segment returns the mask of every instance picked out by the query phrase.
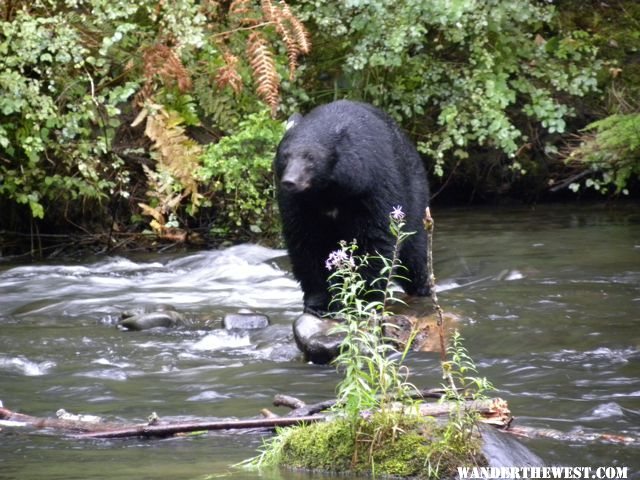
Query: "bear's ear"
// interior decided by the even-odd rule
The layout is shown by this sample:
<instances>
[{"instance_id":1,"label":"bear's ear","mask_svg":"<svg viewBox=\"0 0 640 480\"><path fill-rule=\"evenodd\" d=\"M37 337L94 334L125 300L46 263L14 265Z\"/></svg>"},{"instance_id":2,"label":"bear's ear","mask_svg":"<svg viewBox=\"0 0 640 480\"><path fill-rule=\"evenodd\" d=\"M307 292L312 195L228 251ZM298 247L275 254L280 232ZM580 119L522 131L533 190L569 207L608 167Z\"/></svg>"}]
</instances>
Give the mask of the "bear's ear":
<instances>
[{"instance_id":1,"label":"bear's ear","mask_svg":"<svg viewBox=\"0 0 640 480\"><path fill-rule=\"evenodd\" d=\"M301 121L303 117L300 113L295 113L289 117L285 126L285 131L289 130L295 126Z\"/></svg>"},{"instance_id":2,"label":"bear's ear","mask_svg":"<svg viewBox=\"0 0 640 480\"><path fill-rule=\"evenodd\" d=\"M348 137L349 126L347 123L339 122L333 127L334 135L335 133L335 138L339 140L342 140Z\"/></svg>"}]
</instances>

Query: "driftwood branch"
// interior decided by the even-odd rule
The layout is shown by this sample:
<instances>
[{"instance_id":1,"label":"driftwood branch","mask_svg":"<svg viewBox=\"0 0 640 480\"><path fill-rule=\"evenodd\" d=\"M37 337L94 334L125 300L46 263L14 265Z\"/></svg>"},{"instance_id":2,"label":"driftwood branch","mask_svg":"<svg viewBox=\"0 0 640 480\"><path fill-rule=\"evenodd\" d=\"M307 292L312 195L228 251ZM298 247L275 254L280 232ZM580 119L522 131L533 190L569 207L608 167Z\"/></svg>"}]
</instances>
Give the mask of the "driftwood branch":
<instances>
[{"instance_id":1,"label":"driftwood branch","mask_svg":"<svg viewBox=\"0 0 640 480\"><path fill-rule=\"evenodd\" d=\"M293 409L286 416L293 417L312 415L327 410L333 407L336 403L335 399L328 400L312 404L307 404L298 398L287 395L278 394L274 398L273 404L276 406L284 406ZM440 399L444 394L444 390L440 388L428 389L419 390L408 397L415 400L431 398Z\"/></svg>"},{"instance_id":2,"label":"driftwood branch","mask_svg":"<svg viewBox=\"0 0 640 480\"><path fill-rule=\"evenodd\" d=\"M70 420L62 418L44 417L35 417L15 412L6 408L0 407L0 420L12 426L28 426L39 429L48 429L61 430L73 432L92 432L117 428L122 425L114 423L92 422L77 420Z\"/></svg>"},{"instance_id":3,"label":"driftwood branch","mask_svg":"<svg viewBox=\"0 0 640 480\"><path fill-rule=\"evenodd\" d=\"M328 418L322 414L302 417L272 417L261 419L253 419L197 422L182 422L162 424L128 426L116 430L92 432L76 435L77 438L116 438L139 437L165 437L180 434L202 431L243 429L241 430L269 429L324 421Z\"/></svg>"},{"instance_id":4,"label":"driftwood branch","mask_svg":"<svg viewBox=\"0 0 640 480\"><path fill-rule=\"evenodd\" d=\"M288 417L276 417L252 419L162 423L130 424L99 422L91 422L80 420L69 420L65 419L36 417L15 412L5 408L0 408L0 420L11 422L12 426L29 426L35 428L60 430L73 433L76 438L115 438L138 437L165 437L183 433L189 433L199 431L242 429L246 430L263 428L272 429L280 427L323 421L328 417L323 415Z\"/></svg>"},{"instance_id":5,"label":"driftwood branch","mask_svg":"<svg viewBox=\"0 0 640 480\"><path fill-rule=\"evenodd\" d=\"M73 438L81 439L90 438L127 438L132 437L159 438L195 432L218 430L244 430L249 431L260 429L272 430L276 428L331 420L330 415L320 414L302 414L309 411L321 411L331 407L335 402L331 400L308 405L294 397L279 394L274 400L274 405L287 406L293 409L286 418L275 416L269 412L267 418L164 423L130 424L87 421L82 419L88 417L81 415L75 416L71 415L60 418L47 418L30 416L0 407L0 428L4 426L57 430L72 434ZM468 401L461 405L455 402L431 403L420 404L420 415L439 418L447 416L455 409L460 408L473 409L479 413L480 420L513 435L530 438L549 438L560 441L571 442L640 445L640 439L631 436L612 433L566 432L555 430L511 425L512 418L506 402L500 398L483 400ZM426 390L433 395L438 392ZM77 417L78 421L69 417Z\"/></svg>"},{"instance_id":6,"label":"driftwood branch","mask_svg":"<svg viewBox=\"0 0 640 480\"><path fill-rule=\"evenodd\" d=\"M59 430L72 433L75 438L94 438L163 437L202 431L223 430L244 430L267 429L331 420L331 415L317 413L329 408L335 404L334 399L309 405L294 397L279 394L274 400L274 405L294 408L287 417L278 417L267 411L267 418L163 423L154 420L146 424L129 424L88 421L81 420L82 416L77 416L78 420L70 419L35 417L15 412L6 408L0 408L0 420L11 422L13 426L29 426L34 428ZM464 408L474 408L487 422L505 428L510 421L511 417L505 402L498 399L482 401L469 401L464 404ZM426 416L444 416L449 414L453 408L460 408L452 402L444 403L425 403L420 406L420 414ZM437 391L425 390L424 395L436 395Z\"/></svg>"}]
</instances>

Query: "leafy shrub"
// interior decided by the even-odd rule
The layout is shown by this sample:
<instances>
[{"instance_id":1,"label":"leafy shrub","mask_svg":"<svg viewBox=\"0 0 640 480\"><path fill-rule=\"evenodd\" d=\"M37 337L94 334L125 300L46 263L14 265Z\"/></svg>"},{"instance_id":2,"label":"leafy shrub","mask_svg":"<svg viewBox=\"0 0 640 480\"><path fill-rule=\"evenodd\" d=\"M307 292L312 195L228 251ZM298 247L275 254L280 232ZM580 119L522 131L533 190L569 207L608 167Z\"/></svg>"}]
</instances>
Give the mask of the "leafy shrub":
<instances>
[{"instance_id":1,"label":"leafy shrub","mask_svg":"<svg viewBox=\"0 0 640 480\"><path fill-rule=\"evenodd\" d=\"M198 173L200 152L186 127L199 127L206 132L205 143L239 130L238 120L269 105L273 116L279 107L281 70L293 78L300 55L310 52L310 44L307 31L285 2L235 0L227 4L189 0L162 2L155 0L17 0L4 6L0 29L0 197L5 201L30 205L32 217L43 218L47 208L66 213L66 205L82 205L88 201L109 203L133 196L129 206L135 214L137 204L152 220L152 227L161 234L165 224L175 224L183 211L192 215L202 203ZM246 203L236 206L229 195L216 206L232 210L221 213L236 223L243 214L263 207L271 189L259 180L256 185L247 185L247 193L237 197ZM247 179L252 180L268 175L269 167L257 158ZM229 169L226 188L230 192L233 175ZM92 215L107 214L106 210L91 209ZM257 146L266 139L258 137L253 143Z\"/></svg>"},{"instance_id":2,"label":"leafy shrub","mask_svg":"<svg viewBox=\"0 0 640 480\"><path fill-rule=\"evenodd\" d=\"M34 217L44 217L43 198L61 196L67 200L78 198L103 198L109 190L115 189L120 161L115 157L111 163L100 164L99 160L108 150L119 122L114 114L118 113L117 104L133 93L133 85L124 85L107 96L105 92L97 93L92 73L95 69L97 60L83 44L81 34L73 23L77 18L60 13L43 19L22 8L11 21L3 21L0 25L1 32L0 49L3 53L0 62L0 142L3 152L0 164L0 194L21 203L28 203Z\"/></svg>"},{"instance_id":3,"label":"leafy shrub","mask_svg":"<svg viewBox=\"0 0 640 480\"><path fill-rule=\"evenodd\" d=\"M439 175L443 174L446 159L466 159L472 146L488 146L501 151L510 158L512 167L522 169L516 158L520 147L527 141L524 118L537 122L549 132L562 132L566 129L565 118L574 112L566 100L570 96L579 96L596 88L596 75L602 63L594 59L596 52L587 35L579 31L564 35L547 34L553 15L553 7L533 0L498 1L492 0L413 0L402 2L391 0L356 0L338 3L327 0L306 0L301 3L305 18L315 23L317 36L314 56L319 66L311 72L318 78L331 78L333 86L319 80L317 96L344 96L359 97L382 107L404 123L419 139L419 148L435 160L434 170ZM331 45L331 50L320 51L322 45Z\"/></svg>"},{"instance_id":4,"label":"leafy shrub","mask_svg":"<svg viewBox=\"0 0 640 480\"><path fill-rule=\"evenodd\" d=\"M173 2L170 8L151 0L136 2L124 0L71 0L64 2L49 0L36 0L32 2L15 2L15 10L8 9L0 25L0 144L4 151L0 165L0 194L19 203L29 203L33 217L42 218L45 213L43 199L70 201L92 199L102 200L114 195L128 196L129 170L123 169L124 161L121 152L116 153L115 142L130 100L139 88L142 80L135 68L136 50L144 42L151 42L159 29L180 39L185 48L203 43L202 16L197 14L195 3L185 0Z\"/></svg>"},{"instance_id":5,"label":"leafy shrub","mask_svg":"<svg viewBox=\"0 0 640 480\"><path fill-rule=\"evenodd\" d=\"M278 143L284 133L284 123L270 118L268 110L249 115L239 122L236 130L223 138L217 143L209 145L202 156L202 168L200 172L201 179L209 185L208 189L212 192L212 202L224 215L218 226L229 228L248 226L255 233L274 230L276 223L274 212L270 211L274 193L274 180L272 170L273 157Z\"/></svg>"},{"instance_id":6,"label":"leafy shrub","mask_svg":"<svg viewBox=\"0 0 640 480\"><path fill-rule=\"evenodd\" d=\"M599 191L604 194L609 193L613 188L616 193L629 194L628 186L631 181L640 178L640 113L630 113L628 114L614 114L605 118L592 123L587 126L580 138L580 144L569 152L568 161L572 163L580 163L589 167L591 174L584 182L585 186ZM573 182L569 187L574 191L578 191L581 183Z\"/></svg>"}]
</instances>

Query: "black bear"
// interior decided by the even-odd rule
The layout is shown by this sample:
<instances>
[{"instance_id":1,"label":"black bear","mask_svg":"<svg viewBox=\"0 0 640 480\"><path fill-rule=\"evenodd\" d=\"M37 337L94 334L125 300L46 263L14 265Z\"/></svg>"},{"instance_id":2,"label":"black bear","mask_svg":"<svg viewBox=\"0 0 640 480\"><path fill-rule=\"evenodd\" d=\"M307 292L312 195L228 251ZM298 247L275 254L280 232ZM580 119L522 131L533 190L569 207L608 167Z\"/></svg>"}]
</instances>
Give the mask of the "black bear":
<instances>
[{"instance_id":1,"label":"black bear","mask_svg":"<svg viewBox=\"0 0 640 480\"><path fill-rule=\"evenodd\" d=\"M340 240L351 241L355 239L359 248L358 254L379 254L389 258L395 242L389 228L389 214L399 205L406 216L405 232L415 232L401 246L400 259L407 269L406 280L401 280L402 287L409 295L429 295L426 255L426 232L422 224L429 197L429 192L425 168L417 150L389 116L371 105L345 100L340 100L315 108L305 116L297 114L289 119L288 128L278 147L274 163L277 180L277 196L282 222L283 233L295 278L300 282L304 295L305 312L322 313L327 311L329 305L328 278L330 274L325 265L328 255L337 248ZM364 272L368 282L379 275L379 270Z\"/></svg>"}]
</instances>

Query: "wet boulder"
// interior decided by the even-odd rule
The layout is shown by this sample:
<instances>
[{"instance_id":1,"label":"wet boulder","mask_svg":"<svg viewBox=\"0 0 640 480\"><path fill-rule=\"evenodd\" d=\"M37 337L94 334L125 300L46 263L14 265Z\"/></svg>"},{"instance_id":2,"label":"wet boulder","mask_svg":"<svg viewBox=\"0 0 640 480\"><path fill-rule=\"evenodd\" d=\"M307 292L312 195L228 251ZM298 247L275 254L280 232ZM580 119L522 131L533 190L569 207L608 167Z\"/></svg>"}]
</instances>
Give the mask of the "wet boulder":
<instances>
[{"instance_id":1,"label":"wet boulder","mask_svg":"<svg viewBox=\"0 0 640 480\"><path fill-rule=\"evenodd\" d=\"M325 364L329 363L339 354L341 345L344 339L344 334L330 333L339 321L331 319L324 319L308 313L305 313L295 320L293 326L294 339L299 349L303 352L305 359L316 364Z\"/></svg>"},{"instance_id":2,"label":"wet boulder","mask_svg":"<svg viewBox=\"0 0 640 480\"><path fill-rule=\"evenodd\" d=\"M545 466L545 462L538 456L521 443L514 436L502 432L493 427L480 423L479 426L482 439L482 452L487 460L489 467L540 467Z\"/></svg>"}]
</instances>

